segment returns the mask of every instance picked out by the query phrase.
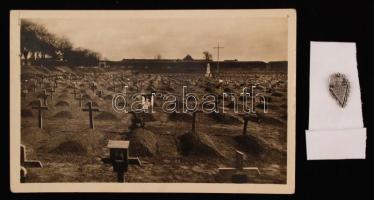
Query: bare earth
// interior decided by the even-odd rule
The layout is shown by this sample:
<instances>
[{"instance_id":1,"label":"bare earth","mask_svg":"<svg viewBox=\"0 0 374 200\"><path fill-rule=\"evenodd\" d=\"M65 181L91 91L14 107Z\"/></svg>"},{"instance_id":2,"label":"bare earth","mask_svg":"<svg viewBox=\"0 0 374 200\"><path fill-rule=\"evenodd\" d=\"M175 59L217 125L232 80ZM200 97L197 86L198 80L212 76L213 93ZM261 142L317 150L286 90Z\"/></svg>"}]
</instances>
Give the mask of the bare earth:
<instances>
[{"instance_id":1,"label":"bare earth","mask_svg":"<svg viewBox=\"0 0 374 200\"><path fill-rule=\"evenodd\" d=\"M178 95L182 93L182 86L188 82L190 91L202 94L205 90L207 81L202 75L193 75L183 74L172 76L161 74L139 74L135 81L130 72L117 69L106 70L100 69L83 69L75 70L65 67L50 69L29 66L22 68L22 79L31 81L40 74L64 74L69 73L87 76L76 81L78 89L98 105L100 112L94 112L95 129L89 129L88 112L83 112L73 94L73 81L62 78L58 78L58 86L53 96L53 101L48 97L48 110L43 112L43 129L38 129L37 110L31 110L32 102L36 101L48 83L46 79L42 89L38 85L35 93L29 87L29 93L21 99L22 116L21 121L21 141L26 147L28 159L40 160L43 164L43 168L28 168L28 182L116 182L116 176L111 166L103 163L100 159L108 155L108 150L106 146L109 140L130 140L130 155L139 157L142 162L142 166L131 165L125 176L126 182L196 182L200 183L225 182L230 182L229 174L223 174L218 171L218 167L234 167L235 161L235 149L246 153L245 166L256 166L261 170L261 176L249 171L250 183L286 183L287 140L287 76L279 73L257 73L255 78L250 79L266 86L272 83L272 90L264 93L272 99L268 105L268 113L263 113L261 106L256 107L261 117L261 122L249 121L247 131L248 138L241 138L243 126L243 118L237 114L233 113L233 109L228 109L224 119L220 121L208 114L202 113L197 114L196 130L204 139L202 143L207 144L215 153L194 149L195 153L184 155L179 137L191 129L191 114L186 114L186 119L172 119L169 114L161 112L160 106L156 107L156 113L143 116L146 127L137 129L135 133L131 133L128 128L131 122L131 114L119 113L113 111L111 95L116 94L113 90L113 82L109 75L114 74L128 78L126 84L131 86L133 82L143 82L141 87L145 92L149 92L149 85L161 92L174 89ZM213 87L215 93L222 93L222 88L228 87L237 93L242 92L241 82L244 78L233 76L226 86L218 87ZM104 94L101 98L88 88L90 81L95 81L99 90L103 90ZM117 93L121 90L120 81L116 81ZM211 79L210 82L218 85L218 79ZM157 99L156 104L162 105L162 101ZM85 99L83 103L84 108L89 99Z\"/></svg>"}]
</instances>

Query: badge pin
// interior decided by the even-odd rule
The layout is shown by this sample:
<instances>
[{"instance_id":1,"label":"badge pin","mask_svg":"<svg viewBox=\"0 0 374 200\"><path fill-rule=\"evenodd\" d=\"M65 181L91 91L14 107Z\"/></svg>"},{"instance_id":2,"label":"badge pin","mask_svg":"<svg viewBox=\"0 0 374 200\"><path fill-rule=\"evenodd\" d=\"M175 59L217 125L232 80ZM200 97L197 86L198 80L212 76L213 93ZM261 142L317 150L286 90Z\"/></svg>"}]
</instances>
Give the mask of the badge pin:
<instances>
[{"instance_id":1,"label":"badge pin","mask_svg":"<svg viewBox=\"0 0 374 200\"><path fill-rule=\"evenodd\" d=\"M329 89L330 93L332 96L338 103L342 108L346 106L348 95L349 97L350 88L350 84L347 78L344 74L339 73L335 73L329 76Z\"/></svg>"}]
</instances>

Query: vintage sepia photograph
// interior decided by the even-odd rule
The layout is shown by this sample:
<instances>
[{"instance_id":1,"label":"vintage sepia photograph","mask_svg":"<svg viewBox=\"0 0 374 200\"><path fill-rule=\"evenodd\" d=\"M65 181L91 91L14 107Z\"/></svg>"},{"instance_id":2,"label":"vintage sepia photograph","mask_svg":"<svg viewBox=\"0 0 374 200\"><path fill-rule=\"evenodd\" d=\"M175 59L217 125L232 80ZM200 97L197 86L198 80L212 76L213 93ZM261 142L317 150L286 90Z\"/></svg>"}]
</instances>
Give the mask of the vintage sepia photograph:
<instances>
[{"instance_id":1,"label":"vintage sepia photograph","mask_svg":"<svg viewBox=\"0 0 374 200\"><path fill-rule=\"evenodd\" d=\"M11 12L10 30L11 130L11 183L13 192L187 192L210 193L294 193L295 149L296 11L287 9L273 10L191 10L51 11L28 10Z\"/></svg>"}]
</instances>

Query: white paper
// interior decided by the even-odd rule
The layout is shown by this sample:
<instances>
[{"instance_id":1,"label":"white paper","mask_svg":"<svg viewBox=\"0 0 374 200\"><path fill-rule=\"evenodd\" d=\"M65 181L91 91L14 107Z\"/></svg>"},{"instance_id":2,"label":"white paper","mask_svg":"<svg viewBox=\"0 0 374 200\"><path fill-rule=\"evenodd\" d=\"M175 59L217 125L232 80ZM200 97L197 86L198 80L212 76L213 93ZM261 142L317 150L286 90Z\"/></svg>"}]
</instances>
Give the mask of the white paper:
<instances>
[{"instance_id":1,"label":"white paper","mask_svg":"<svg viewBox=\"0 0 374 200\"><path fill-rule=\"evenodd\" d=\"M309 123L309 131L306 132L307 146L307 155L308 159L350 159L365 158L366 138L366 131L363 127L362 110L359 81L356 57L356 43L326 42L311 42L310 61L310 100ZM330 94L328 83L330 74L339 73L345 74L350 83L350 91L346 105L343 109ZM345 146L348 148L340 148Z\"/></svg>"}]
</instances>

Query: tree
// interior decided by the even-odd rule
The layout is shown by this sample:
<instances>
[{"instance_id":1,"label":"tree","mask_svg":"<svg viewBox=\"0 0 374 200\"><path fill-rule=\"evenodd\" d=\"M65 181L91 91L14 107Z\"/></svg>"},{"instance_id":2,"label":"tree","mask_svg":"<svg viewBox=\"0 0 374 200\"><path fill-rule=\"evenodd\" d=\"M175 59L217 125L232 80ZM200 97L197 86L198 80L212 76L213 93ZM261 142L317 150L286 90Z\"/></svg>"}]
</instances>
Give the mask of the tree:
<instances>
[{"instance_id":1,"label":"tree","mask_svg":"<svg viewBox=\"0 0 374 200\"><path fill-rule=\"evenodd\" d=\"M49 32L46 28L41 25L32 22L28 20L21 20L21 53L22 57L26 60L30 58L34 60L37 59L46 59L47 55L52 58L56 60L63 60L73 65L79 65L90 66L97 65L100 58L100 54L87 49L81 48L74 48L72 43L68 39L64 37L59 37Z\"/></svg>"},{"instance_id":2,"label":"tree","mask_svg":"<svg viewBox=\"0 0 374 200\"><path fill-rule=\"evenodd\" d=\"M56 44L55 45L58 52L58 55L60 55L62 60L66 60L66 56L68 53L68 52L72 51L73 47L72 43L67 39L67 38L64 37L60 38L56 40Z\"/></svg>"},{"instance_id":3,"label":"tree","mask_svg":"<svg viewBox=\"0 0 374 200\"><path fill-rule=\"evenodd\" d=\"M212 59L212 54L209 52L207 51L205 51L203 52L204 58L206 61L211 61Z\"/></svg>"}]
</instances>

